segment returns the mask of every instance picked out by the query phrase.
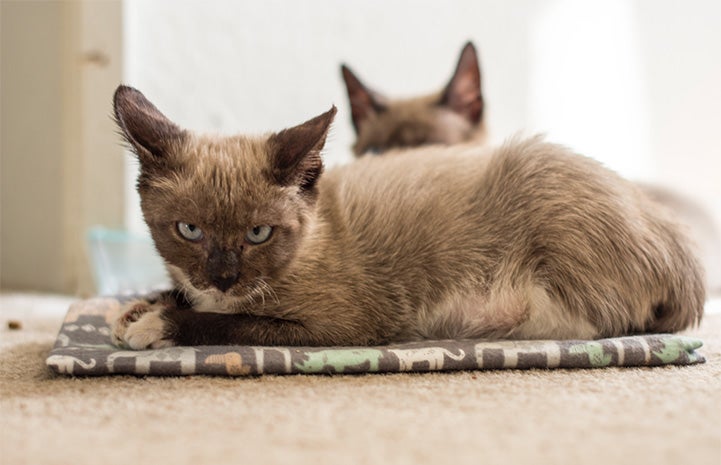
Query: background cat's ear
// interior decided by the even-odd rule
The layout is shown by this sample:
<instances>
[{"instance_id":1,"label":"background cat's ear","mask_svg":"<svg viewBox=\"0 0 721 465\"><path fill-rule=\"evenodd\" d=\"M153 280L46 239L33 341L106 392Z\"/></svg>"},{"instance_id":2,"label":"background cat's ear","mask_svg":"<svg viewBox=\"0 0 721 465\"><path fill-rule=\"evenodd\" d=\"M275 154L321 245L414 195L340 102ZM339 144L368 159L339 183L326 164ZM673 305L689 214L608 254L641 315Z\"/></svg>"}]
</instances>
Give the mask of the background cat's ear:
<instances>
[{"instance_id":1,"label":"background cat's ear","mask_svg":"<svg viewBox=\"0 0 721 465\"><path fill-rule=\"evenodd\" d=\"M346 86L351 108L353 125L357 134L359 132L361 124L372 114L379 113L386 109L385 98L364 86L361 82L344 63L341 67L342 75Z\"/></svg>"},{"instance_id":2,"label":"background cat's ear","mask_svg":"<svg viewBox=\"0 0 721 465\"><path fill-rule=\"evenodd\" d=\"M441 104L464 117L472 124L477 124L482 120L484 105L481 88L481 75L476 50L472 43L468 42L463 49L454 74L444 90L441 97Z\"/></svg>"},{"instance_id":3,"label":"background cat's ear","mask_svg":"<svg viewBox=\"0 0 721 465\"><path fill-rule=\"evenodd\" d=\"M115 118L122 135L137 155L141 163L145 167L164 161L172 154L168 153L174 145L182 141L186 134L183 130L165 116L139 91L131 87L120 85L114 93L114 110Z\"/></svg>"},{"instance_id":4,"label":"background cat's ear","mask_svg":"<svg viewBox=\"0 0 721 465\"><path fill-rule=\"evenodd\" d=\"M298 185L303 193L313 192L317 181L323 169L321 154L329 129L337 110L334 105L330 110L297 126L283 130L271 136L268 142L271 159L271 173L275 180L283 186Z\"/></svg>"}]
</instances>

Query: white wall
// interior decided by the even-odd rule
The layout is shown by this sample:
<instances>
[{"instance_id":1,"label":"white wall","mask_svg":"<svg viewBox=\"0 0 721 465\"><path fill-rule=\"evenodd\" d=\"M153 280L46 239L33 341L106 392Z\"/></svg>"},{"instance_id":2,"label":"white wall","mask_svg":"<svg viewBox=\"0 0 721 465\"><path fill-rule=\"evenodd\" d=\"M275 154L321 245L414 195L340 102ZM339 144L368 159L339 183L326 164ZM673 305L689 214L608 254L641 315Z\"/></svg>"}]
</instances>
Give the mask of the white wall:
<instances>
[{"instance_id":1,"label":"white wall","mask_svg":"<svg viewBox=\"0 0 721 465\"><path fill-rule=\"evenodd\" d=\"M635 1L521 0L506 2L492 0L424 1L371 0L297 2L275 1L156 1L126 0L126 82L141 89L160 109L185 127L220 132L263 132L296 124L336 104L340 111L326 154L330 164L349 160L353 133L338 64L346 61L366 83L397 97L438 90L450 76L463 43L471 38L479 48L490 129L495 142L520 130L548 132L551 138L598 158L627 176L669 184L686 192L717 212L721 224L721 184L716 179L721 167L721 3L717 0L639 0ZM133 230L143 230L137 207L128 212L128 223ZM132 197L128 205L138 205Z\"/></svg>"},{"instance_id":2,"label":"white wall","mask_svg":"<svg viewBox=\"0 0 721 465\"><path fill-rule=\"evenodd\" d=\"M681 3L673 0L608 0L604 2L581 2L574 0L546 1L531 24L532 44L528 127L547 131L550 138L563 142L588 155L596 157L628 177L667 185L693 198L715 214L721 226L721 184L718 180L721 166L721 3L717 0L694 0Z\"/></svg>"}]
</instances>

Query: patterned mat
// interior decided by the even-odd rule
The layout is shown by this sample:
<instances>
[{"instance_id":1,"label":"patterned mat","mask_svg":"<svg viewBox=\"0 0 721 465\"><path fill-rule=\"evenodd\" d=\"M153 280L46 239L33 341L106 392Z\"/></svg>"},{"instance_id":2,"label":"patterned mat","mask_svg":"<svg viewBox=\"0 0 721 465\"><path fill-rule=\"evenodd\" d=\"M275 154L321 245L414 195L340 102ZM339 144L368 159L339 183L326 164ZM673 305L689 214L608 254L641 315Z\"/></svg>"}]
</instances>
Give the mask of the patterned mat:
<instances>
[{"instance_id":1,"label":"patterned mat","mask_svg":"<svg viewBox=\"0 0 721 465\"><path fill-rule=\"evenodd\" d=\"M703 345L698 339L666 334L637 336L588 341L517 341L457 340L429 341L373 347L294 347L216 346L175 347L158 350L128 351L111 345L109 324L119 315L120 301L114 298L96 298L75 303L70 307L55 344L46 361L47 365L58 374L90 376L116 374L167 376L204 374L209 375L236 376L267 374L323 373L418 372L451 370L558 368L586 368L702 364L705 358L695 350Z\"/></svg>"}]
</instances>

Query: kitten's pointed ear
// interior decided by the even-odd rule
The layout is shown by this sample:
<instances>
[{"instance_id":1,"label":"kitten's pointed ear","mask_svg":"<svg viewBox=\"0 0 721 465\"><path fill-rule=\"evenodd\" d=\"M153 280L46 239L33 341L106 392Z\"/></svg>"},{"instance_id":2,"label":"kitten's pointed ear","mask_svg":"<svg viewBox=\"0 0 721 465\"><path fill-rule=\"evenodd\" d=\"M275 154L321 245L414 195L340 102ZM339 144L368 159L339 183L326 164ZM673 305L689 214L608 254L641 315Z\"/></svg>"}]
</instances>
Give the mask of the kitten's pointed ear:
<instances>
[{"instance_id":1,"label":"kitten's pointed ear","mask_svg":"<svg viewBox=\"0 0 721 465\"><path fill-rule=\"evenodd\" d=\"M115 119L123 136L137 155L144 168L166 161L171 154L172 147L182 141L186 135L185 131L180 128L165 116L139 91L131 87L120 85L114 93L114 109Z\"/></svg>"},{"instance_id":2,"label":"kitten's pointed ear","mask_svg":"<svg viewBox=\"0 0 721 465\"><path fill-rule=\"evenodd\" d=\"M367 88L344 63L341 70L346 87L351 107L353 125L355 129L356 133L358 133L362 124L367 118L373 114L382 112L386 109L385 98L379 94Z\"/></svg>"},{"instance_id":3,"label":"kitten's pointed ear","mask_svg":"<svg viewBox=\"0 0 721 465\"><path fill-rule=\"evenodd\" d=\"M321 154L329 129L337 110L334 105L330 110L297 126L283 130L271 136L268 142L271 159L271 174L277 183L285 186L298 185L303 193L315 193L315 185L323 169Z\"/></svg>"},{"instance_id":4,"label":"kitten's pointed ear","mask_svg":"<svg viewBox=\"0 0 721 465\"><path fill-rule=\"evenodd\" d=\"M464 117L472 124L477 124L482 120L484 105L481 88L481 75L476 50L472 43L468 42L463 49L454 74L450 81L444 90L441 97L441 104Z\"/></svg>"}]
</instances>

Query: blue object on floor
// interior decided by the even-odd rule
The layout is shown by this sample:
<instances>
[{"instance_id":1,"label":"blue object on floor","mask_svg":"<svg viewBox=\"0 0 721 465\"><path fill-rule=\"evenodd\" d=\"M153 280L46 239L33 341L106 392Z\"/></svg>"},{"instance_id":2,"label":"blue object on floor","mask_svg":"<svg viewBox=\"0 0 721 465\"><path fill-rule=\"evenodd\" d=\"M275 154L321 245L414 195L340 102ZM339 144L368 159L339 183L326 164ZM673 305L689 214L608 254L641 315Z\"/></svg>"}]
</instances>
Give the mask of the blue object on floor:
<instances>
[{"instance_id":1,"label":"blue object on floor","mask_svg":"<svg viewBox=\"0 0 721 465\"><path fill-rule=\"evenodd\" d=\"M87 241L94 278L98 293L102 295L112 295L134 293L141 293L160 288L167 288L170 282L162 259L158 254L150 237L121 230L116 230L99 227L92 227L87 234Z\"/></svg>"}]
</instances>

